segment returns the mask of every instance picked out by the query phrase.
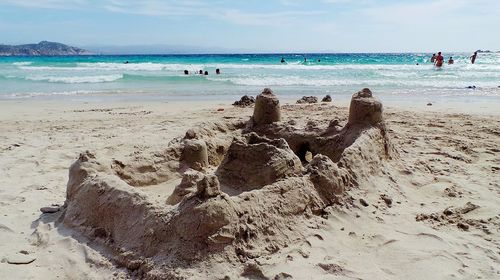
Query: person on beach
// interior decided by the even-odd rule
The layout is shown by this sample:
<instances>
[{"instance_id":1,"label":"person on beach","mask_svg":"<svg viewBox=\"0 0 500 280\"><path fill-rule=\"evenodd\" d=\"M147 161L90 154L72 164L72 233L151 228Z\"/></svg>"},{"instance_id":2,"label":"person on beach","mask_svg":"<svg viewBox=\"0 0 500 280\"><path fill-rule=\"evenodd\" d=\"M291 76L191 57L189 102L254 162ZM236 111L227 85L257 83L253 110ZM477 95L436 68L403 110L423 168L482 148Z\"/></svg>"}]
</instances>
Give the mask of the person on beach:
<instances>
[{"instance_id":1,"label":"person on beach","mask_svg":"<svg viewBox=\"0 0 500 280\"><path fill-rule=\"evenodd\" d=\"M438 67L442 67L444 61L444 57L441 54L441 52L438 52L438 54L435 59L435 66Z\"/></svg>"},{"instance_id":2,"label":"person on beach","mask_svg":"<svg viewBox=\"0 0 500 280\"><path fill-rule=\"evenodd\" d=\"M436 54L434 53L431 58L430 61L431 63L435 63L436 58Z\"/></svg>"},{"instance_id":3,"label":"person on beach","mask_svg":"<svg viewBox=\"0 0 500 280\"><path fill-rule=\"evenodd\" d=\"M448 63L449 65L454 64L454 61L452 57L450 57L448 61Z\"/></svg>"},{"instance_id":4,"label":"person on beach","mask_svg":"<svg viewBox=\"0 0 500 280\"><path fill-rule=\"evenodd\" d=\"M474 64L477 57L477 52L478 51L474 52L472 56L470 56L471 65L472 64Z\"/></svg>"}]
</instances>

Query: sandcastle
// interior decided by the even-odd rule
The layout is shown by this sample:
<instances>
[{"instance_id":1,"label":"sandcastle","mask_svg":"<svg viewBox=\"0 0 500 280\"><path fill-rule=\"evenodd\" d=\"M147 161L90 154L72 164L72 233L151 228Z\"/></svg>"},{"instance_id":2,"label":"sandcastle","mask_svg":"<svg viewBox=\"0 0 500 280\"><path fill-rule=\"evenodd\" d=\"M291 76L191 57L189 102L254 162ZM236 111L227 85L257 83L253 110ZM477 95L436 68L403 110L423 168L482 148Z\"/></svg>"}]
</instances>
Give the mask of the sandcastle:
<instances>
[{"instance_id":1,"label":"sandcastle","mask_svg":"<svg viewBox=\"0 0 500 280\"><path fill-rule=\"evenodd\" d=\"M313 217L321 215L329 205L348 203L345 193L377 171L393 154L382 118L382 105L367 88L353 95L348 123L339 130L337 121L325 129L299 129L281 121L279 99L267 88L256 98L253 116L250 120L226 121L208 124L188 130L184 137L175 139L162 151L150 156L143 155L126 162L121 161L105 162L91 152L82 153L70 169L66 200L62 220L65 225L75 229L108 249L111 257L115 262L135 272L139 277L149 279L179 279L204 277L189 274L189 267L210 263L214 279L221 279L225 275L217 275L221 263L228 262L242 264L231 269L242 272L246 262L258 256L273 254L300 236L301 217ZM155 187L178 182L166 200L160 203L141 190L143 186Z\"/></svg>"},{"instance_id":2,"label":"sandcastle","mask_svg":"<svg viewBox=\"0 0 500 280\"><path fill-rule=\"evenodd\" d=\"M274 95L271 89L265 88L261 94L257 96L255 103L254 112L252 119L257 124L267 124L280 121L281 119L281 114L279 104L279 100L276 95Z\"/></svg>"}]
</instances>

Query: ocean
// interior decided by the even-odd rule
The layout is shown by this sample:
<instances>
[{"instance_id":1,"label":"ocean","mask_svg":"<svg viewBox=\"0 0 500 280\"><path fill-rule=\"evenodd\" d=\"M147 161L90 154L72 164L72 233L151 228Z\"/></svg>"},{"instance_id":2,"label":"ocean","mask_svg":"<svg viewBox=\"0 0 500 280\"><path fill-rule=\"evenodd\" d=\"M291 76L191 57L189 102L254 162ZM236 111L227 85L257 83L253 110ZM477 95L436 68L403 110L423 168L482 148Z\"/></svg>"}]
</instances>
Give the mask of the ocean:
<instances>
[{"instance_id":1,"label":"ocean","mask_svg":"<svg viewBox=\"0 0 500 280\"><path fill-rule=\"evenodd\" d=\"M346 99L355 92L367 86L378 96L388 100L394 99L415 101L457 99L468 101L500 101L500 53L480 53L475 65L469 63L469 53L444 53L445 61L452 55L456 63L437 69L429 61L430 53L378 54L347 54L249 54L177 55L138 55L46 57L0 57L0 99L51 98L90 99L145 99L174 100L235 99L245 94L256 95L265 87L269 87L280 96L293 97L307 95L323 96L329 93L334 98ZM209 75L196 74L199 70L208 71ZM215 74L217 67L221 72L220 76ZM281 63L282 57L287 62ZM185 69L190 75L184 74Z\"/></svg>"}]
</instances>

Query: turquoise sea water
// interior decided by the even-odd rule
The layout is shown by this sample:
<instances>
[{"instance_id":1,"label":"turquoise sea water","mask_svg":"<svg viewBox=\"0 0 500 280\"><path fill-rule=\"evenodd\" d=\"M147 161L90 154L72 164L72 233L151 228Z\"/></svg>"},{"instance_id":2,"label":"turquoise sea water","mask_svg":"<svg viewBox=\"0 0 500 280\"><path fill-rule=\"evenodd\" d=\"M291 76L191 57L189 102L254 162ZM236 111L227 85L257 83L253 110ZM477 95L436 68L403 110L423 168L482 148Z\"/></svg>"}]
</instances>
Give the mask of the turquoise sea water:
<instances>
[{"instance_id":1,"label":"turquoise sea water","mask_svg":"<svg viewBox=\"0 0 500 280\"><path fill-rule=\"evenodd\" d=\"M246 54L224 55L154 55L47 57L0 57L0 99L41 98L148 98L171 99L224 99L233 98L246 94L256 95L265 87L271 87L277 94L290 96L315 95L349 96L363 87L369 87L380 96L399 99L422 97L427 99L452 96L458 98L493 100L497 102L500 98L500 53L480 53L474 66L467 60L470 54L460 53L444 54L446 60L452 55L456 63L437 69L429 62L430 54L409 54ZM195 74L198 70L209 71L209 76ZM215 68L221 69L221 75L215 75ZM279 63L283 56L287 63ZM188 70L190 74L184 75L184 70Z\"/></svg>"}]
</instances>

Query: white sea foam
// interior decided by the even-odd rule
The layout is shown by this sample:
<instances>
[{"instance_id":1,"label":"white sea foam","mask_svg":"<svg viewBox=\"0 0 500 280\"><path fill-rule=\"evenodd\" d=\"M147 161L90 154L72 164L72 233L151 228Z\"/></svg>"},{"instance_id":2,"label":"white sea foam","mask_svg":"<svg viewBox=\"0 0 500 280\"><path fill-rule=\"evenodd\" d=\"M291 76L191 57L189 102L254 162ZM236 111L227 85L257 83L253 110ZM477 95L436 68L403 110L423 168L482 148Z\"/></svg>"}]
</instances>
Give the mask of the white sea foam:
<instances>
[{"instance_id":1,"label":"white sea foam","mask_svg":"<svg viewBox=\"0 0 500 280\"><path fill-rule=\"evenodd\" d=\"M31 62L16 62L12 63L12 65L19 66L25 66L30 65L33 63Z\"/></svg>"},{"instance_id":2,"label":"white sea foam","mask_svg":"<svg viewBox=\"0 0 500 280\"><path fill-rule=\"evenodd\" d=\"M313 87L328 86L382 86L399 87L401 88L410 86L415 87L444 88L465 88L468 86L472 85L471 82L460 80L452 80L444 81L437 79L400 80L396 79L379 79L367 78L363 79L357 78L316 78L296 76L278 77L253 77L231 77L227 78L221 77L209 77L208 80L220 82L229 82L236 85L251 86L309 86ZM495 88L498 86L496 81L484 81L473 85L488 88Z\"/></svg>"},{"instance_id":3,"label":"white sea foam","mask_svg":"<svg viewBox=\"0 0 500 280\"><path fill-rule=\"evenodd\" d=\"M49 96L71 96L82 95L97 94L102 93L98 91L84 90L77 90L75 91L65 91L53 92L55 91L49 92L39 92L41 91L28 92L12 93L10 94L0 95L0 99L6 98L11 99L19 99L36 97Z\"/></svg>"},{"instance_id":4,"label":"white sea foam","mask_svg":"<svg viewBox=\"0 0 500 280\"><path fill-rule=\"evenodd\" d=\"M78 63L77 66L81 68L87 69L104 70L115 70L136 71L160 71L164 69L170 65L170 64L155 63L151 63L146 63ZM186 66L184 64L184 69ZM178 64L181 65L183 64Z\"/></svg>"},{"instance_id":5,"label":"white sea foam","mask_svg":"<svg viewBox=\"0 0 500 280\"><path fill-rule=\"evenodd\" d=\"M81 71L88 70L88 69L76 67L62 66L20 66L19 69L27 71L73 71Z\"/></svg>"},{"instance_id":6,"label":"white sea foam","mask_svg":"<svg viewBox=\"0 0 500 280\"><path fill-rule=\"evenodd\" d=\"M97 83L112 82L123 78L123 74L115 74L111 75L87 76L72 76L68 77L56 76L30 76L26 77L27 80L38 81L46 81L52 83L64 83L68 84L91 83Z\"/></svg>"},{"instance_id":7,"label":"white sea foam","mask_svg":"<svg viewBox=\"0 0 500 280\"><path fill-rule=\"evenodd\" d=\"M356 71L406 71L414 73L423 73L436 70L432 65L428 64L422 65L396 64L346 64L328 65L295 63L285 64L259 64L237 63L229 63L215 64L211 63L203 64L156 63L108 63L101 62L97 63L77 63L76 67L60 66L31 66L28 64L19 64L21 70L36 71L86 71L90 70L95 71L172 71L179 72L185 70L197 70L209 68L252 70L260 70L264 69L275 70L291 70L312 71L316 70L333 71L349 70ZM487 72L500 72L500 65L488 64L479 64L475 65L467 64L455 65L445 67L443 70L450 72L464 71L464 73L470 73L486 71Z\"/></svg>"}]
</instances>

